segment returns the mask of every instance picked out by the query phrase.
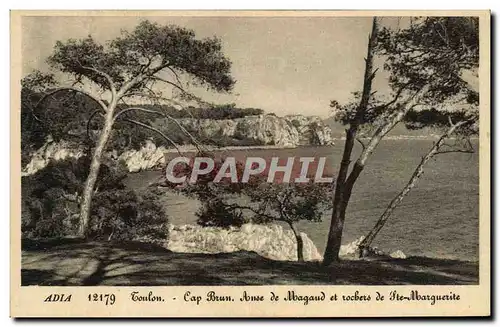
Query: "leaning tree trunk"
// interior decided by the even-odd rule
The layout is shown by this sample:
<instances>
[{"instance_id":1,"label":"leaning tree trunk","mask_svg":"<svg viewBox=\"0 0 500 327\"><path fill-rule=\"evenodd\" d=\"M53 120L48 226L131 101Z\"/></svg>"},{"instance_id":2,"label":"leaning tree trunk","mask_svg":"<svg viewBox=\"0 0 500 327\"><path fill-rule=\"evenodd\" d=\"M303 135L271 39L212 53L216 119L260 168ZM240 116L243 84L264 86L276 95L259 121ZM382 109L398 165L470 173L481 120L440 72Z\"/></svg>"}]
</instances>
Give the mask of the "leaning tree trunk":
<instances>
[{"instance_id":1,"label":"leaning tree trunk","mask_svg":"<svg viewBox=\"0 0 500 327\"><path fill-rule=\"evenodd\" d=\"M367 56L365 60L365 68L362 97L354 118L350 125L350 127L346 132L346 139L341 163L338 175L335 182L335 193L333 203L333 208L331 222L326 246L324 254L323 265L327 266L339 260L338 256L341 244L346 210L350 195L346 197L345 191L346 187L346 181L351 159L352 152L359 127L361 124L368 105L372 87L372 82L375 75L373 71L373 60L374 50L377 40L377 18L374 16L371 32L368 43Z\"/></svg>"},{"instance_id":2,"label":"leaning tree trunk","mask_svg":"<svg viewBox=\"0 0 500 327\"><path fill-rule=\"evenodd\" d=\"M288 222L289 225L295 236L297 243L297 257L299 262L304 262L304 258L303 251L304 245L303 240L300 234L295 227L292 222Z\"/></svg>"},{"instance_id":3,"label":"leaning tree trunk","mask_svg":"<svg viewBox=\"0 0 500 327\"><path fill-rule=\"evenodd\" d=\"M369 249L371 244L380 231L384 226L396 207L401 203L404 198L414 187L417 181L423 173L425 164L437 154L447 138L448 138L453 134L457 127L461 126L466 122L461 122L450 126L446 133L442 135L439 139L422 159L418 166L416 168L410 179L406 185L389 204L372 229L359 245L359 257L363 257L365 253L364 249Z\"/></svg>"},{"instance_id":4,"label":"leaning tree trunk","mask_svg":"<svg viewBox=\"0 0 500 327\"><path fill-rule=\"evenodd\" d=\"M353 131L349 130L346 133L346 140L342 159L338 175L336 181L333 208L331 222L323 261L323 265L328 265L338 260L338 254L340 249L345 217L345 210L347 203L343 200L344 194L345 183L350 164L350 160L354 143L355 136Z\"/></svg>"},{"instance_id":5,"label":"leaning tree trunk","mask_svg":"<svg viewBox=\"0 0 500 327\"><path fill-rule=\"evenodd\" d=\"M109 105L104 127L101 132L95 149L93 153L88 176L85 185L83 193L83 197L80 209L80 223L79 230L80 236L85 237L88 235L88 229L92 199L96 182L101 164L102 157L108 140L112 130L113 123L114 105Z\"/></svg>"}]
</instances>

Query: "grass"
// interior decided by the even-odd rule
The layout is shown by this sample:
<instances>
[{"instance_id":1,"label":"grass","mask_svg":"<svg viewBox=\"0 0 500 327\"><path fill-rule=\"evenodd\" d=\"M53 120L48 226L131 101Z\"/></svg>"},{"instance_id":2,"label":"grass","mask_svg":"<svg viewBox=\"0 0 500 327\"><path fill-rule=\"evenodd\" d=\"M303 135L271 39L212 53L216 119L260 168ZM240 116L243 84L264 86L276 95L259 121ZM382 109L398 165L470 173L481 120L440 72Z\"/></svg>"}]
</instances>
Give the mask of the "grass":
<instances>
[{"instance_id":1,"label":"grass","mask_svg":"<svg viewBox=\"0 0 500 327\"><path fill-rule=\"evenodd\" d=\"M232 253L210 254L175 253L159 246L135 242L87 242L79 239L35 240L23 239L22 244L22 286L31 285L90 286L97 285L120 286L201 285L302 285L322 284L343 285L434 285L457 284L462 285L478 283L478 263L419 257L412 257L405 259L386 259L374 261L343 261L330 267L322 267L319 263L313 262L300 263L296 262L276 261L264 258L253 252L241 251Z\"/></svg>"}]
</instances>

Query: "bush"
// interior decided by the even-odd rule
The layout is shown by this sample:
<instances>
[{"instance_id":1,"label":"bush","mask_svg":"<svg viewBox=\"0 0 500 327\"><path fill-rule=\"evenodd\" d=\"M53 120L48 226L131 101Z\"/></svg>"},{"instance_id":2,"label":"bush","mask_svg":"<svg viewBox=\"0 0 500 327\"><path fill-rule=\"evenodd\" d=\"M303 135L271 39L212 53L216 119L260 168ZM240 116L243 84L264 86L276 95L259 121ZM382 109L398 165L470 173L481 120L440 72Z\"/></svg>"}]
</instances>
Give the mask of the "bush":
<instances>
[{"instance_id":1,"label":"bush","mask_svg":"<svg viewBox=\"0 0 500 327\"><path fill-rule=\"evenodd\" d=\"M163 209L156 200L155 195L148 192L144 194L140 195L131 190L120 190L118 191L110 190L96 194L92 204L89 237L94 239L113 240L137 240L146 241L152 243L162 244L166 241L168 234L167 222L168 222L166 214Z\"/></svg>"},{"instance_id":2,"label":"bush","mask_svg":"<svg viewBox=\"0 0 500 327\"><path fill-rule=\"evenodd\" d=\"M196 214L198 218L197 224L204 227L217 227L228 228L232 226L236 227L240 227L247 222L243 217L241 211L237 211L232 209L219 198L215 198L214 200L202 203L203 205Z\"/></svg>"},{"instance_id":3,"label":"bush","mask_svg":"<svg viewBox=\"0 0 500 327\"><path fill-rule=\"evenodd\" d=\"M30 237L57 237L76 234L78 227L78 203L79 199L78 194L81 194L85 173L85 167L89 165L86 158L82 158L76 159L72 158L64 161L51 161L45 168L30 176L23 177L21 182L22 192L22 230L23 236ZM103 174L107 171L103 169Z\"/></svg>"},{"instance_id":4,"label":"bush","mask_svg":"<svg viewBox=\"0 0 500 327\"><path fill-rule=\"evenodd\" d=\"M33 238L63 237L77 234L79 225L79 205L84 183L88 173L89 161L86 157L76 159L72 158L62 161L52 161L43 169L33 175L22 178L22 236ZM96 193L92 201L89 237L96 239L119 240L140 240L158 243L166 241L167 233L167 217L162 207L157 203L156 196L149 192L139 194L125 187L126 170L122 165L114 163L111 165L103 163L101 167L96 185Z\"/></svg>"},{"instance_id":5,"label":"bush","mask_svg":"<svg viewBox=\"0 0 500 327\"><path fill-rule=\"evenodd\" d=\"M23 188L22 221L21 228L23 236L30 237L41 238L57 237L76 234L78 225L78 205L75 200L61 188L56 187L52 187L41 193L35 192L26 194L26 188Z\"/></svg>"}]
</instances>

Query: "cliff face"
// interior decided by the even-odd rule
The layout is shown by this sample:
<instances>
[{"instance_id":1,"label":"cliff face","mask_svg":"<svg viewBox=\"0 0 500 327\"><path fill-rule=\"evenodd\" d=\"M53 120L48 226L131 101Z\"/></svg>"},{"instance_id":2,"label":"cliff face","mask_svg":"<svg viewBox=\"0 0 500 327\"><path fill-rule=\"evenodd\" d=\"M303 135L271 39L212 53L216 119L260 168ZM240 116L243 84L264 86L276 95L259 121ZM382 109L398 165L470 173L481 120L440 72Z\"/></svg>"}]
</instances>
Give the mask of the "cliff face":
<instances>
[{"instance_id":1,"label":"cliff face","mask_svg":"<svg viewBox=\"0 0 500 327\"><path fill-rule=\"evenodd\" d=\"M188 130L196 134L201 138L211 140L224 139L227 145L273 145L287 147L294 147L300 145L329 145L333 144L330 128L321 121L320 117L309 117L298 115L282 117L278 117L273 115L261 115L257 116L249 116L233 120L186 119L179 120L180 123Z\"/></svg>"},{"instance_id":2,"label":"cliff face","mask_svg":"<svg viewBox=\"0 0 500 327\"><path fill-rule=\"evenodd\" d=\"M191 132L201 143L223 141L222 145L228 146L271 145L282 147L293 147L303 145L329 145L333 144L330 128L322 122L319 117L308 117L300 115L281 117L270 115L262 115L258 116L250 116L233 120L180 119L179 123L187 130ZM140 150L128 150L121 153L107 153L111 158L124 161L131 172L135 172L154 168L164 164L164 153L169 150L162 146L157 146L149 140L145 140L144 144ZM63 141L58 143L49 142L31 155L31 161L23 168L22 175L30 175L45 167L50 159L61 160L72 157L79 157L83 155L83 149L76 145ZM173 133L172 124L163 131L167 134ZM162 129L162 122L157 122L157 128ZM179 129L176 133L182 133Z\"/></svg>"},{"instance_id":3,"label":"cliff face","mask_svg":"<svg viewBox=\"0 0 500 327\"><path fill-rule=\"evenodd\" d=\"M300 138L299 141L299 145L330 145L334 144L332 135L330 127L323 122L320 117L314 116L292 115L288 115L283 118L292 125L298 132Z\"/></svg>"}]
</instances>

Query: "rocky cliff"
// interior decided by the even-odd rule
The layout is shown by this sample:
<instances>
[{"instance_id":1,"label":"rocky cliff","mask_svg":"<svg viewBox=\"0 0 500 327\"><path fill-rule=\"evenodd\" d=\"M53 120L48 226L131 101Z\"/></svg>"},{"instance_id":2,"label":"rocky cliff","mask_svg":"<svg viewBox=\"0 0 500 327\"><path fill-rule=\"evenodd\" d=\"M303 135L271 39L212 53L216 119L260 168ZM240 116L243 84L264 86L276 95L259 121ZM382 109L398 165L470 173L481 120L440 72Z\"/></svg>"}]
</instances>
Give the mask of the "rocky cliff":
<instances>
[{"instance_id":1,"label":"rocky cliff","mask_svg":"<svg viewBox=\"0 0 500 327\"><path fill-rule=\"evenodd\" d=\"M298 115L282 117L277 117L273 115L260 115L231 120L187 119L180 119L179 123L187 130L191 132L201 143L211 141L217 144L217 140L223 140L226 146L244 145L249 146L273 145L279 147L294 147L302 145L329 145L333 144L330 128L324 124L319 117L309 117ZM116 160L123 160L131 172L135 172L155 168L164 164L164 153L170 150L162 146L158 146L149 140L145 140L144 144L139 150L131 149L119 154L115 152L106 154ZM72 157L78 158L84 154L83 148L65 141L58 142L49 142L35 152L31 154L31 160L22 170L23 175L32 174L46 166L50 159L61 160ZM166 129L165 124L157 121L154 127ZM166 134L173 131L163 130Z\"/></svg>"},{"instance_id":2,"label":"rocky cliff","mask_svg":"<svg viewBox=\"0 0 500 327\"><path fill-rule=\"evenodd\" d=\"M210 140L212 141L223 140L224 145L274 145L286 147L293 147L301 145L331 145L333 142L330 129L319 117L298 115L279 117L272 115L259 115L230 120L190 119L180 119L179 122L189 131L196 135L202 140Z\"/></svg>"},{"instance_id":3,"label":"rocky cliff","mask_svg":"<svg viewBox=\"0 0 500 327\"><path fill-rule=\"evenodd\" d=\"M283 118L288 122L298 131L299 137L299 145L330 145L334 144L331 130L329 126L323 122L321 118L317 116L289 115Z\"/></svg>"}]
</instances>

